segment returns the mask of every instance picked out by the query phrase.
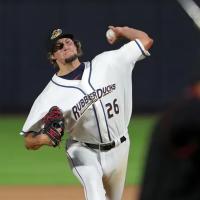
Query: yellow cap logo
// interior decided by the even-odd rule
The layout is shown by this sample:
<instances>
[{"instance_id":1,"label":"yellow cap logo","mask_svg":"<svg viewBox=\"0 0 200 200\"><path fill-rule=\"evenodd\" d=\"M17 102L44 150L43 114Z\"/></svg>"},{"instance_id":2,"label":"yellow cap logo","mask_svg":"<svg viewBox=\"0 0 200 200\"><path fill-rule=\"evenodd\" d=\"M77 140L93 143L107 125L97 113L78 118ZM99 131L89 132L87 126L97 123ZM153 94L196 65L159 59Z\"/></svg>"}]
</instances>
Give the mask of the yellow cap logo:
<instances>
[{"instance_id":1,"label":"yellow cap logo","mask_svg":"<svg viewBox=\"0 0 200 200\"><path fill-rule=\"evenodd\" d=\"M52 40L56 38L60 35L62 34L62 30L61 29L57 29L53 31L51 37Z\"/></svg>"}]
</instances>

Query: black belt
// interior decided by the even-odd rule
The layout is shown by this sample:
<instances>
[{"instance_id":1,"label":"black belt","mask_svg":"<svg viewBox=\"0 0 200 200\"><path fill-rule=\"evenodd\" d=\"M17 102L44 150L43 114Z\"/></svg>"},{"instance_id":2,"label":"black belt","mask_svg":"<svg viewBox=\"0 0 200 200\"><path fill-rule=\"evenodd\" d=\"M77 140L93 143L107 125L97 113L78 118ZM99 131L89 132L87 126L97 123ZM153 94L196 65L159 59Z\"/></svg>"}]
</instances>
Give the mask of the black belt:
<instances>
[{"instance_id":1,"label":"black belt","mask_svg":"<svg viewBox=\"0 0 200 200\"><path fill-rule=\"evenodd\" d=\"M100 144L83 143L86 144L89 148L98 149L103 151L107 151L115 147L116 145L115 141L114 141L110 143ZM126 142L126 137L124 136L120 138L120 142L123 143L125 140Z\"/></svg>"}]
</instances>

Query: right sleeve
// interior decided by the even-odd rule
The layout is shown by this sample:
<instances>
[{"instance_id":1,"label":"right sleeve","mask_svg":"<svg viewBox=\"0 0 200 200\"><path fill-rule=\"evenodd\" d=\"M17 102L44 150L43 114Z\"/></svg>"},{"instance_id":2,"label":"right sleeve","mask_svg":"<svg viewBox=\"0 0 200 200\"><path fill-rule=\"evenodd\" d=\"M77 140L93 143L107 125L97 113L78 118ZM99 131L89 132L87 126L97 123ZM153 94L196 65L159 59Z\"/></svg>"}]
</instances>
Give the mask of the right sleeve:
<instances>
[{"instance_id":1,"label":"right sleeve","mask_svg":"<svg viewBox=\"0 0 200 200\"><path fill-rule=\"evenodd\" d=\"M126 63L134 64L138 61L146 57L146 56L150 56L150 53L146 50L145 49L143 45L139 39L138 39L131 41L124 45L119 49L117 51L118 57L122 63L124 61Z\"/></svg>"}]
</instances>

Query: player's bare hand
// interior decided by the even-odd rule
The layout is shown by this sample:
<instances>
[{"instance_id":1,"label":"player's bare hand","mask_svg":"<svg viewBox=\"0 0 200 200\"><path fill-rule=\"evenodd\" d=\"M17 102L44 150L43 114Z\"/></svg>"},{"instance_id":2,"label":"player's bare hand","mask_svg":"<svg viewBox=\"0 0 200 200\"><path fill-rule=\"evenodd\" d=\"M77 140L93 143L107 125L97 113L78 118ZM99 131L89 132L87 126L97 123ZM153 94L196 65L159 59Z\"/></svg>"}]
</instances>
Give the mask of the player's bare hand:
<instances>
[{"instance_id":1,"label":"player's bare hand","mask_svg":"<svg viewBox=\"0 0 200 200\"><path fill-rule=\"evenodd\" d=\"M122 39L124 35L123 36L124 30L128 28L127 26L121 27L116 27L111 25L107 27L112 30L114 33L115 34L114 37L107 38L107 40L110 44L114 44L116 42L120 39Z\"/></svg>"},{"instance_id":2,"label":"player's bare hand","mask_svg":"<svg viewBox=\"0 0 200 200\"><path fill-rule=\"evenodd\" d=\"M113 31L109 33L111 33L111 34L107 36L107 40L109 44L113 44L119 39L119 35L117 27L112 26L108 26L108 29Z\"/></svg>"}]
</instances>

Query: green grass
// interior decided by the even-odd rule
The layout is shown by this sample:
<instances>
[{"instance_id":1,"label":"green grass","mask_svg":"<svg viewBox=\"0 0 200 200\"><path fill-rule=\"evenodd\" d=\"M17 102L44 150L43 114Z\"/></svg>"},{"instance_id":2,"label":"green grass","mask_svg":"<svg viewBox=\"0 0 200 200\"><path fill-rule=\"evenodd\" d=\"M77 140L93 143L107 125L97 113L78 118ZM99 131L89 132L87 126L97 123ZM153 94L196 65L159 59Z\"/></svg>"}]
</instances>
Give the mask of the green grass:
<instances>
[{"instance_id":1,"label":"green grass","mask_svg":"<svg viewBox=\"0 0 200 200\"><path fill-rule=\"evenodd\" d=\"M66 159L63 141L61 148L53 148L45 147L35 151L29 151L24 148L23 139L19 134L25 120L25 116L0 116L0 132L1 136L0 143L0 185L48 185L79 184L78 180L73 176ZM136 116L131 122L129 128L130 137L131 141L131 145L127 175L126 184L137 184L141 182L142 173L149 141L151 130L156 120L156 117L142 116L144 117Z\"/></svg>"},{"instance_id":2,"label":"green grass","mask_svg":"<svg viewBox=\"0 0 200 200\"><path fill-rule=\"evenodd\" d=\"M138 116L133 119L129 125L129 134L131 142L129 156L129 160L127 172L126 184L140 184L142 179L143 171L148 150L149 140L151 136L152 130L156 121L157 117L153 116Z\"/></svg>"}]
</instances>

